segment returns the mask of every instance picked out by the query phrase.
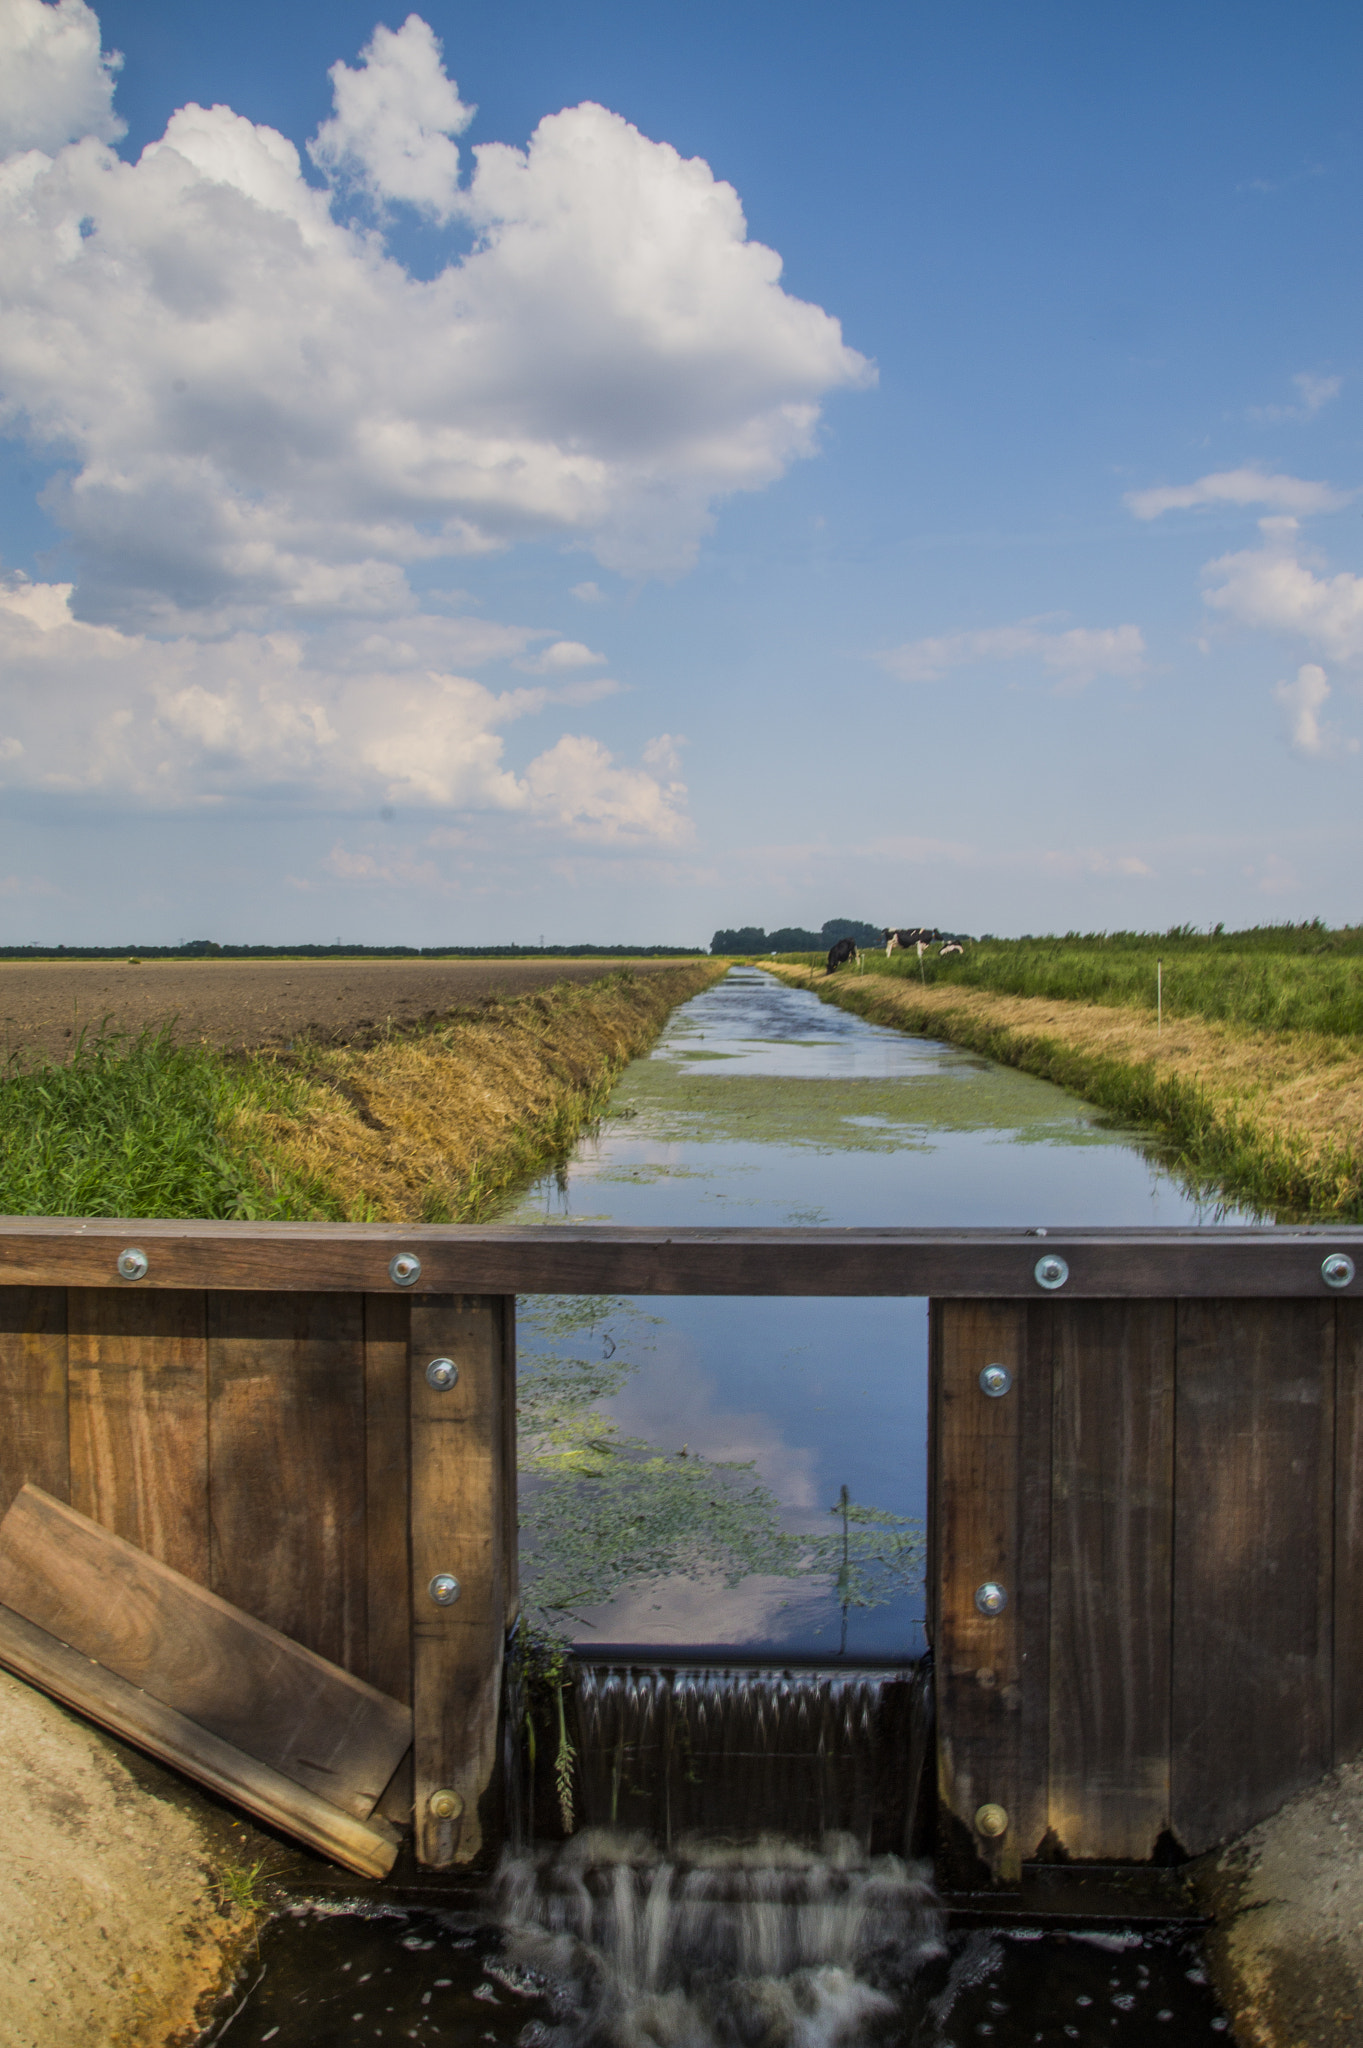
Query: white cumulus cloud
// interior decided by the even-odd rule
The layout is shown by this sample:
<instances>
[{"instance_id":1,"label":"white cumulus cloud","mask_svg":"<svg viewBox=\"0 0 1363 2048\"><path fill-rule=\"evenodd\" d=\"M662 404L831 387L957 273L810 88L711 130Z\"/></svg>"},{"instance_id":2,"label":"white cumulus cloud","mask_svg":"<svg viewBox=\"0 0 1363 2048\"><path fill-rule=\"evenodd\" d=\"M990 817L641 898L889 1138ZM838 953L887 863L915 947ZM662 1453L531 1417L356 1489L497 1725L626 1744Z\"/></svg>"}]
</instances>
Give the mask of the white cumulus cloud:
<instances>
[{"instance_id":1,"label":"white cumulus cloud","mask_svg":"<svg viewBox=\"0 0 1363 2048\"><path fill-rule=\"evenodd\" d=\"M121 56L101 54L100 21L84 0L58 0L54 6L39 0L0 0L0 156L26 150L55 151L74 139L89 135L109 143L123 136L126 124L112 111L112 95Z\"/></svg>"},{"instance_id":2,"label":"white cumulus cloud","mask_svg":"<svg viewBox=\"0 0 1363 2048\"><path fill-rule=\"evenodd\" d=\"M1277 683L1274 696L1288 713L1291 743L1296 750L1308 755L1320 755L1325 745L1319 714L1330 695L1330 688L1324 670L1317 664L1304 664L1298 670L1295 679Z\"/></svg>"},{"instance_id":3,"label":"white cumulus cloud","mask_svg":"<svg viewBox=\"0 0 1363 2048\"><path fill-rule=\"evenodd\" d=\"M1101 675L1130 676L1142 671L1146 646L1139 628L1131 624L1099 629L1081 628L1053 631L1030 619L1016 624L924 638L884 652L878 659L893 674L905 682L932 682L956 668L1026 658L1035 660L1063 683L1077 688Z\"/></svg>"},{"instance_id":4,"label":"white cumulus cloud","mask_svg":"<svg viewBox=\"0 0 1363 2048\"><path fill-rule=\"evenodd\" d=\"M385 616L406 603L408 566L538 538L589 548L606 564L637 574L685 569L722 498L766 486L813 449L823 396L873 375L828 313L783 291L779 256L750 239L735 190L603 107L587 104L546 117L524 149L485 143L457 196L445 147L464 113L431 31L414 16L396 33L377 30L360 71L337 68L336 112L315 147L338 176L349 167L378 196L462 212L475 245L429 280L410 275L372 231L332 217L329 195L307 185L293 142L222 107L184 106L134 164L102 143L103 115L77 143L0 163L0 424L70 465L48 506L78 544L80 615L137 629L218 631L349 613ZM28 15L0 16L0 74Z\"/></svg>"},{"instance_id":5,"label":"white cumulus cloud","mask_svg":"<svg viewBox=\"0 0 1363 2048\"><path fill-rule=\"evenodd\" d=\"M1264 539L1259 547L1228 554L1207 564L1203 574L1211 583L1204 596L1209 606L1244 627L1297 636L1334 661L1351 661L1363 654L1363 577L1348 571L1321 576L1301 558L1296 520L1276 517L1259 522Z\"/></svg>"},{"instance_id":6,"label":"white cumulus cloud","mask_svg":"<svg viewBox=\"0 0 1363 2048\"><path fill-rule=\"evenodd\" d=\"M71 586L16 583L0 588L0 665L7 687L0 725L0 787L181 810L267 796L313 807L370 808L381 801L419 810L504 812L583 840L676 843L689 834L684 786L649 769L618 764L600 741L566 734L518 770L506 760L506 729L557 702L562 694L549 684L497 692L466 676L419 665L406 645L379 645L360 627L350 628L351 646L316 666L310 641L301 633L239 631L212 642L157 639L79 620L70 612Z\"/></svg>"},{"instance_id":7,"label":"white cumulus cloud","mask_svg":"<svg viewBox=\"0 0 1363 2048\"><path fill-rule=\"evenodd\" d=\"M458 211L459 150L451 138L463 132L477 110L462 104L456 84L444 74L441 46L428 24L413 13L396 33L380 25L361 55L361 68L355 71L338 61L331 69L335 111L308 146L311 158L331 180L360 187L374 202L402 201L444 224Z\"/></svg>"},{"instance_id":8,"label":"white cumulus cloud","mask_svg":"<svg viewBox=\"0 0 1363 2048\"><path fill-rule=\"evenodd\" d=\"M1302 516L1337 509L1348 502L1351 495L1330 485L1281 474L1272 474L1247 466L1233 470L1209 474L1188 485L1154 487L1125 494L1125 503L1138 519L1149 520L1175 509L1200 509L1219 504L1243 506L1262 505L1282 513Z\"/></svg>"}]
</instances>

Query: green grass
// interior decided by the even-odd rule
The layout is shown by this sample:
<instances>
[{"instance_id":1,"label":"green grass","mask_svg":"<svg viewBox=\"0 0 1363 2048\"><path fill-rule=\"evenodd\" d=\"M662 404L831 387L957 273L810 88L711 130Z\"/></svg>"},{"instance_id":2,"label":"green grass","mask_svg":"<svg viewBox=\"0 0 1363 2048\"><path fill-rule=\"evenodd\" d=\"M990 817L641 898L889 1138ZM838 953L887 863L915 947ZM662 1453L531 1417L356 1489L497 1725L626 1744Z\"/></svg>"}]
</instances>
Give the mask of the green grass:
<instances>
[{"instance_id":1,"label":"green grass","mask_svg":"<svg viewBox=\"0 0 1363 2048\"><path fill-rule=\"evenodd\" d=\"M1194 1016L1260 1031L1312 1031L1347 1039L1363 1031L1363 926L1332 930L1315 919L1308 924L1255 927L1244 931L1200 933L1185 925L1161 935L1123 932L979 940L961 956L927 955L920 965L915 955L865 953L865 971L920 980L932 987L969 986L1006 994L1156 1010L1158 962L1162 962L1163 1008L1166 1016Z\"/></svg>"},{"instance_id":2,"label":"green grass","mask_svg":"<svg viewBox=\"0 0 1363 2048\"><path fill-rule=\"evenodd\" d=\"M11 1072L0 1087L0 1213L14 1215L240 1218L283 1217L296 1214L297 1189L276 1186L268 1191L243 1158L234 1155L225 1132L243 1092L270 1083L204 1048L175 1045L164 1031L131 1038L109 1035L83 1037L69 1062Z\"/></svg>"}]
</instances>

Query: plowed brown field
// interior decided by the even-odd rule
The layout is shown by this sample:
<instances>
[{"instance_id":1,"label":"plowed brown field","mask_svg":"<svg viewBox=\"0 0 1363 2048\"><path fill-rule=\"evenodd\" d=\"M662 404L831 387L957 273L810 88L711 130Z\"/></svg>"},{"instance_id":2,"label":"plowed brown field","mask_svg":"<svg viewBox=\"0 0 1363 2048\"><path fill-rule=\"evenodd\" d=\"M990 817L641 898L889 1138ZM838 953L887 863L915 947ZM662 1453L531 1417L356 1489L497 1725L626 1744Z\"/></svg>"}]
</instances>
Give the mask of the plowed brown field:
<instances>
[{"instance_id":1,"label":"plowed brown field","mask_svg":"<svg viewBox=\"0 0 1363 2048\"><path fill-rule=\"evenodd\" d=\"M64 1059L82 1028L132 1032L173 1022L176 1038L232 1049L284 1046L302 1033L334 1044L369 1038L389 1023L402 1027L479 1002L486 996L517 996L559 981L588 982L626 965L639 974L674 970L679 961L588 958L572 960L150 960L138 965L117 962L0 962L0 1027L5 1051L27 1064L44 1057Z\"/></svg>"}]
</instances>

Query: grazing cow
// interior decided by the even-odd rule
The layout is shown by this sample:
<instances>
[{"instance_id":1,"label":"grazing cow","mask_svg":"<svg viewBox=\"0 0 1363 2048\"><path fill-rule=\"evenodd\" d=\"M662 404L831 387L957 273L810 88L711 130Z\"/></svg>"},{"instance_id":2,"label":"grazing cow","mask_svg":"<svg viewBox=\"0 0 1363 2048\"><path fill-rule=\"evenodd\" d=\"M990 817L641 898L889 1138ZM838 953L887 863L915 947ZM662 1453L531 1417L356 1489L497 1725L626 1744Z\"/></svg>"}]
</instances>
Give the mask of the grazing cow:
<instances>
[{"instance_id":1,"label":"grazing cow","mask_svg":"<svg viewBox=\"0 0 1363 2048\"><path fill-rule=\"evenodd\" d=\"M856 943L851 937L844 937L837 940L828 952L827 958L826 973L830 974L839 966L858 958Z\"/></svg>"},{"instance_id":2,"label":"grazing cow","mask_svg":"<svg viewBox=\"0 0 1363 2048\"><path fill-rule=\"evenodd\" d=\"M954 954L963 954L964 948L961 943L954 941L948 941L940 947L939 957Z\"/></svg>"},{"instance_id":3,"label":"grazing cow","mask_svg":"<svg viewBox=\"0 0 1363 2048\"><path fill-rule=\"evenodd\" d=\"M915 947L920 961L928 945L939 941L943 935L935 929L922 928L902 929L897 930L886 928L882 932L886 942L886 953L888 958L897 947L906 951L911 946Z\"/></svg>"}]
</instances>

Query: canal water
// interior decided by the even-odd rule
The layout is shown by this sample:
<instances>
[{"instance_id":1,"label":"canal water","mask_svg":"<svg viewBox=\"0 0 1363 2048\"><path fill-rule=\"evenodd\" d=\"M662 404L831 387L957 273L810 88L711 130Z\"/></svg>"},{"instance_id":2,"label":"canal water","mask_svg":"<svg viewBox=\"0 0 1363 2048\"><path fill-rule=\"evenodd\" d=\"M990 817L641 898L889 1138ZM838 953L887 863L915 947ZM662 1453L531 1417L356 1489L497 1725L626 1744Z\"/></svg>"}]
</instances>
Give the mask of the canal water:
<instances>
[{"instance_id":1,"label":"canal water","mask_svg":"<svg viewBox=\"0 0 1363 2048\"><path fill-rule=\"evenodd\" d=\"M518 1307L523 1538L528 1614L577 1646L577 1833L510 1854L484 1911L300 1905L265 1929L237 1992L204 2039L236 2048L341 2048L376 2041L530 2048L959 2048L976 2043L1185 2048L1231 2038L1188 1927L948 1927L921 1866L883 1838L892 1775L925 1737L912 1663L923 1651L920 1535L926 1484L926 1302L911 1300L528 1297ZM630 1065L600 1122L563 1166L511 1205L504 1221L684 1225L1126 1225L1241 1220L1192 1196L1141 1140L1059 1089L944 1045L876 1027L758 970L738 969L678 1011L652 1053Z\"/></svg>"},{"instance_id":2,"label":"canal water","mask_svg":"<svg viewBox=\"0 0 1363 2048\"><path fill-rule=\"evenodd\" d=\"M604 1461L574 1455L584 1438L625 1444L637 1466L652 1460L656 1483L635 1482L630 1503L653 1515L658 1539L632 1559L648 1572L613 1590L588 1555L573 1558L577 1577L554 1570L550 1598L577 1596L552 1618L585 1651L632 1644L813 1658L904 1659L922 1653L921 1561L909 1539L926 1506L927 1303L921 1299L526 1298L518 1308L526 1581L535 1600L535 1549L573 1547L573 1464L587 1473L579 1489L581 1549L591 1550L590 1519ZM987 1226L1141 1225L1240 1219L1193 1196L1137 1136L1058 1087L949 1046L874 1025L760 970L739 968L678 1010L653 1051L627 1068L603 1117L560 1171L546 1176L508 1209L503 1220L703 1227L792 1225ZM702 1523L716 1483L741 1527L727 1557L687 1515L688 1482ZM771 1530L803 1549L804 1570L784 1573ZM666 1570L667 1515L685 1568ZM763 1519L754 1481L770 1501Z\"/></svg>"}]
</instances>

